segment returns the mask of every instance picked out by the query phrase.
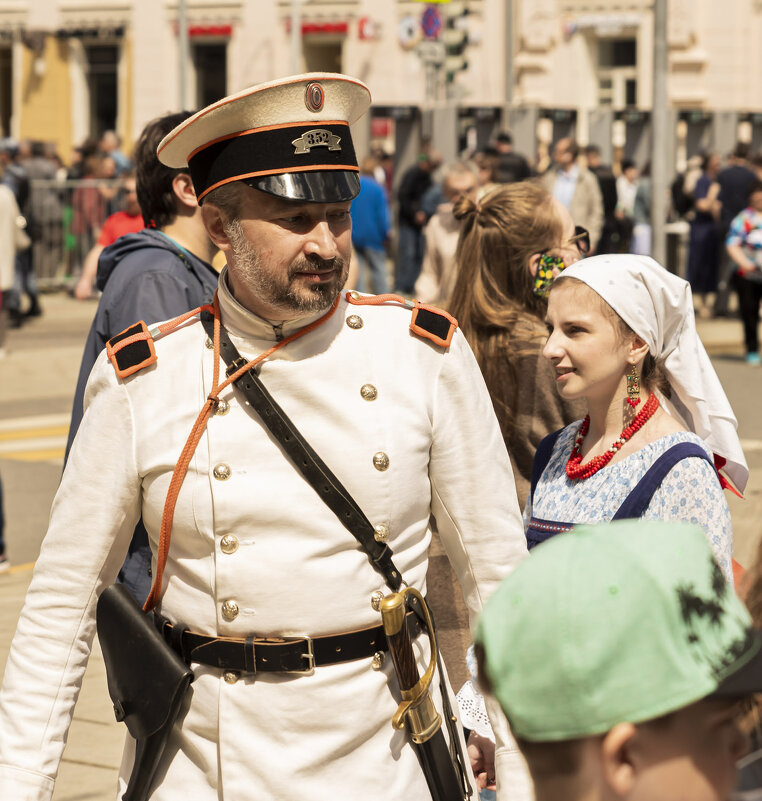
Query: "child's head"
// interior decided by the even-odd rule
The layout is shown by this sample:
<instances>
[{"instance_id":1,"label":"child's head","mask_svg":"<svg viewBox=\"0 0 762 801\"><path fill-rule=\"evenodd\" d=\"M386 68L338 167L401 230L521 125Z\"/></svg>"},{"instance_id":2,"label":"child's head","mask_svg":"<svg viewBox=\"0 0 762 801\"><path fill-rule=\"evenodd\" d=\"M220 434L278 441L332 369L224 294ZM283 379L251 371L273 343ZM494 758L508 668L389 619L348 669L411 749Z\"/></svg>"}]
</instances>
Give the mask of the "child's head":
<instances>
[{"instance_id":1,"label":"child's head","mask_svg":"<svg viewBox=\"0 0 762 801\"><path fill-rule=\"evenodd\" d=\"M748 747L736 724L741 700L762 689L762 646L745 609L721 574L701 528L683 523L636 520L579 528L539 547L503 583L486 605L476 633L481 679L499 700L530 767L538 799L565 798L627 799L631 801L726 801L735 783L735 763Z\"/></svg>"}]
</instances>

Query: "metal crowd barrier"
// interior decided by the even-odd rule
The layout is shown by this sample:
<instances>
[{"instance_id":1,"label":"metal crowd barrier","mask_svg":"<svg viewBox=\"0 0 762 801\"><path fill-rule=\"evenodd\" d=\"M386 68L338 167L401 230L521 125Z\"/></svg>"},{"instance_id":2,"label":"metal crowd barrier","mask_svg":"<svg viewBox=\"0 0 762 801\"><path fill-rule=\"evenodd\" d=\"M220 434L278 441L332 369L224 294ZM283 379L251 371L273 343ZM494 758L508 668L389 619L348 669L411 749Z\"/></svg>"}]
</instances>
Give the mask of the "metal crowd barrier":
<instances>
[{"instance_id":1,"label":"metal crowd barrier","mask_svg":"<svg viewBox=\"0 0 762 801\"><path fill-rule=\"evenodd\" d=\"M30 183L30 198L27 210L27 230L32 240L32 255L34 271L41 289L58 289L72 284L80 274L85 257L97 240L104 221L112 213L123 207L123 194L120 180L84 179L80 180L50 180L32 179Z\"/></svg>"}]
</instances>

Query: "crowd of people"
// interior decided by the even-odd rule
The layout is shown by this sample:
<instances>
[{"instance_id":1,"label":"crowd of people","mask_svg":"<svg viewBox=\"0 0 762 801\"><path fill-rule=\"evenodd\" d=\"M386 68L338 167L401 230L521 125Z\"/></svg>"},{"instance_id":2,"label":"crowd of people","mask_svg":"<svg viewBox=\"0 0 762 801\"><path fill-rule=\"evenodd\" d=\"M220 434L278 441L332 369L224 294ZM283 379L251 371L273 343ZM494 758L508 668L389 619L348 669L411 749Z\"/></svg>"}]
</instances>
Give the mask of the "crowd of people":
<instances>
[{"instance_id":1,"label":"crowd of people","mask_svg":"<svg viewBox=\"0 0 762 801\"><path fill-rule=\"evenodd\" d=\"M88 139L73 150L66 165L52 144L40 141L0 139L0 183L13 193L18 209L14 219L22 220L23 236L3 240L2 247L16 261L12 279L4 278L6 324L18 328L27 320L42 314L39 289L39 278L53 279L70 278L92 270L92 264L85 264L88 255L100 240L105 220L112 214L121 210L123 205L132 203L130 214L139 216L134 199L118 181L132 170L132 161L120 150L120 138L112 131L106 131L100 139Z\"/></svg>"},{"instance_id":2,"label":"crowd of people","mask_svg":"<svg viewBox=\"0 0 762 801\"><path fill-rule=\"evenodd\" d=\"M550 166L539 176L503 131L491 146L450 165L430 146L397 181L384 151L355 161L349 126L368 110L371 95L360 81L323 73L264 84L198 112L165 115L145 125L129 164L113 139L100 140L99 168L84 155L80 177L119 172L127 204L96 231L93 222L112 188L83 186L81 235L92 236L75 296L99 296L76 388L66 467L0 690L0 797L49 799L93 638L96 597L118 579L153 618L168 648L193 668L194 679L150 780L153 801L351 796L361 786L367 799L427 798L428 784L411 745L388 725L399 702L399 660L387 655L376 610L403 586L425 592L433 532L443 543L476 635L466 658L472 675L457 694L462 728L449 729L450 754L467 754L477 790L521 801L641 799L728 801L747 742L738 720L761 689L762 559L750 569L748 615L736 591L731 519L724 491L743 492L749 477L734 413L696 331L696 321L723 280L734 282L745 327L748 362L759 351L751 310L762 289L762 190L739 147L727 169L707 155L700 175L676 181L692 228L688 282L650 258L649 171L624 160L615 171L601 163L599 149L562 138L553 145ZM409 659L423 674L430 656L413 611L401 620L415 646ZM128 737L118 786L125 793L143 745ZM16 237L23 210L11 186L0 187ZM445 710L451 694L444 675L437 704ZM718 265L723 241L733 274ZM708 277L711 248L718 254L713 283ZM227 261L219 276L212 262L218 250ZM393 271L387 258L392 238L397 242Z\"/></svg>"}]
</instances>

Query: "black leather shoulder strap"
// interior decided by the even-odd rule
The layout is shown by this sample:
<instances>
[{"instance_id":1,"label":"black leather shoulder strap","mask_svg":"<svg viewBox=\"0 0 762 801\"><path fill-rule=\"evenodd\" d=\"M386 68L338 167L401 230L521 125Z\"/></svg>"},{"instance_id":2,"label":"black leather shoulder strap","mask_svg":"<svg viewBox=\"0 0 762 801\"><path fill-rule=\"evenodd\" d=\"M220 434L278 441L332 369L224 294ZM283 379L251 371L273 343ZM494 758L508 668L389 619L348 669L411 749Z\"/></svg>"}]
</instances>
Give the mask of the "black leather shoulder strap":
<instances>
[{"instance_id":1,"label":"black leather shoulder strap","mask_svg":"<svg viewBox=\"0 0 762 801\"><path fill-rule=\"evenodd\" d=\"M278 441L296 468L355 538L368 557L372 565L382 576L392 591L399 591L402 579L392 560L392 552L387 544L376 541L374 528L352 497L337 478L302 436L291 420L269 393L254 370L250 369L234 382L270 432ZM237 365L233 371L245 363L224 329L220 325L220 353L227 366ZM210 339L214 339L214 322L211 314L204 312L201 316L202 323Z\"/></svg>"}]
</instances>

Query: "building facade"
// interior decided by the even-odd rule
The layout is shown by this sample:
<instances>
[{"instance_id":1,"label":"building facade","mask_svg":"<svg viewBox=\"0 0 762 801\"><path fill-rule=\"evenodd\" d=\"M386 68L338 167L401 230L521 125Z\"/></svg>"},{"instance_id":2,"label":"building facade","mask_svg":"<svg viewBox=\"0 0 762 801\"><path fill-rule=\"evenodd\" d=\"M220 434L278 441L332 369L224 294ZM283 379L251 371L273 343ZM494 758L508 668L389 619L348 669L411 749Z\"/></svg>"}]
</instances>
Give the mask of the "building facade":
<instances>
[{"instance_id":1,"label":"building facade","mask_svg":"<svg viewBox=\"0 0 762 801\"><path fill-rule=\"evenodd\" d=\"M653 21L651 0L455 0L431 4L401 0L184 0L188 39L179 36L181 8L179 0L0 0L0 133L53 142L66 162L73 146L115 128L128 151L145 122L170 110L201 107L225 94L296 71L344 71L369 84L375 101L372 117L357 133L360 150L373 139L410 156L429 138L449 157L464 147L482 144L501 126L510 125L527 154L560 135L572 132L581 141L629 148L633 155L647 152L652 75ZM678 149L688 152L707 146L727 147L739 134L762 146L762 0L669 0L669 63L668 87ZM292 21L300 30L299 50L295 52Z\"/></svg>"}]
</instances>

